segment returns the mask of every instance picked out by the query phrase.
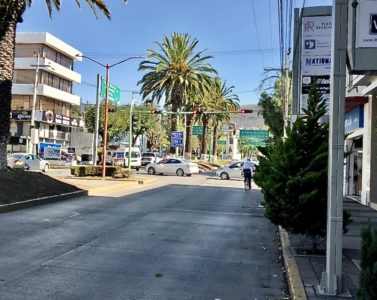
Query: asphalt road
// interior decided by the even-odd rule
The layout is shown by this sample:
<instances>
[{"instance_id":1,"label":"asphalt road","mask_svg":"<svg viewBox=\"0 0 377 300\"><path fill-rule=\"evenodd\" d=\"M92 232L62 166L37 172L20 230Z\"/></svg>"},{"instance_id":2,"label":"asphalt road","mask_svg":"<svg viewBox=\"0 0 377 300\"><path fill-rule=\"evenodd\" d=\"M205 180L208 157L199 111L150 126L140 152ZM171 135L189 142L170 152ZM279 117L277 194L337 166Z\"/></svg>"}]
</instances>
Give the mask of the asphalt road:
<instances>
[{"instance_id":1,"label":"asphalt road","mask_svg":"<svg viewBox=\"0 0 377 300\"><path fill-rule=\"evenodd\" d=\"M179 300L190 299L201 300L284 299L285 280L283 276L275 226L263 217L263 209L258 207L262 197L259 190L244 191L242 181L221 181L205 174L190 177L158 176L155 185L137 187L98 197L86 197L0 215L0 299L40 300L47 299L118 299Z\"/></svg>"}]
</instances>

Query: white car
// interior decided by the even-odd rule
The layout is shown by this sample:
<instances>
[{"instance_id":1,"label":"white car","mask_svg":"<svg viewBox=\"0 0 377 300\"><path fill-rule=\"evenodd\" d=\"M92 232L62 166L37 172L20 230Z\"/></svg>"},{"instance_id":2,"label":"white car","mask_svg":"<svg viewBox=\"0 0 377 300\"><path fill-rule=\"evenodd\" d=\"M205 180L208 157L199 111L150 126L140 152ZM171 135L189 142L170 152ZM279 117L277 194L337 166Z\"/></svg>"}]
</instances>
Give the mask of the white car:
<instances>
[{"instance_id":1,"label":"white car","mask_svg":"<svg viewBox=\"0 0 377 300\"><path fill-rule=\"evenodd\" d=\"M226 166L220 168L216 171L216 175L222 179L223 180L232 179L230 178L237 179L241 179L243 180L242 170L243 162L236 162ZM255 169L255 163L254 165L254 169L253 172Z\"/></svg>"},{"instance_id":2,"label":"white car","mask_svg":"<svg viewBox=\"0 0 377 300\"><path fill-rule=\"evenodd\" d=\"M38 156L32 154L24 153L13 153L8 156L7 163L8 166L15 169L18 168L22 168L26 170L34 170L46 172L48 171L50 166L48 162Z\"/></svg>"},{"instance_id":3,"label":"white car","mask_svg":"<svg viewBox=\"0 0 377 300\"><path fill-rule=\"evenodd\" d=\"M147 165L147 171L149 175L158 174L175 174L178 176L182 176L186 175L189 176L199 173L199 169L197 164L181 159L170 158L162 160L157 163L151 163Z\"/></svg>"}]
</instances>

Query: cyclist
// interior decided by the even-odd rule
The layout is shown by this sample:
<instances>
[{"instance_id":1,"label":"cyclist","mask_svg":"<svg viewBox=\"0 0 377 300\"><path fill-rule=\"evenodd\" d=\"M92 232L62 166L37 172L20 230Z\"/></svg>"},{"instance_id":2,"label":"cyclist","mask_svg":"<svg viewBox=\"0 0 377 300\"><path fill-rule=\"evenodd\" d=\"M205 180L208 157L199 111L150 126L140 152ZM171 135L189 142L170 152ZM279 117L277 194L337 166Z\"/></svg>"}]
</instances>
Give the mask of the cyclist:
<instances>
[{"instance_id":1,"label":"cyclist","mask_svg":"<svg viewBox=\"0 0 377 300\"><path fill-rule=\"evenodd\" d=\"M251 158L247 158L247 160L243 163L243 167L242 168L244 176L245 184L247 184L249 191L251 188L251 182L252 172L254 168L254 166L250 159ZM245 190L246 189L246 185L245 186Z\"/></svg>"}]
</instances>

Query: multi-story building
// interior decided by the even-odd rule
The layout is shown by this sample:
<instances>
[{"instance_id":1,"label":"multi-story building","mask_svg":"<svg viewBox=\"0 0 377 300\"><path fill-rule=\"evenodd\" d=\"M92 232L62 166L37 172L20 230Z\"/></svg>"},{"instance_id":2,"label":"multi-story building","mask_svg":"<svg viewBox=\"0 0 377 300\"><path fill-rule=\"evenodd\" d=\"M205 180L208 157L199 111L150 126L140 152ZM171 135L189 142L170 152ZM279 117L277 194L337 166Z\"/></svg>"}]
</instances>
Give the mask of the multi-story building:
<instances>
[{"instance_id":1,"label":"multi-story building","mask_svg":"<svg viewBox=\"0 0 377 300\"><path fill-rule=\"evenodd\" d=\"M80 97L73 94L73 83L81 83L81 75L74 71L74 61L82 61L81 52L52 35L48 33L31 33L17 32L16 37L15 64L13 79L11 113L9 152L28 151L43 154L43 145L53 144L62 149L70 147L71 132L77 130L80 125L80 120L72 115L72 107L80 105Z\"/></svg>"}]
</instances>

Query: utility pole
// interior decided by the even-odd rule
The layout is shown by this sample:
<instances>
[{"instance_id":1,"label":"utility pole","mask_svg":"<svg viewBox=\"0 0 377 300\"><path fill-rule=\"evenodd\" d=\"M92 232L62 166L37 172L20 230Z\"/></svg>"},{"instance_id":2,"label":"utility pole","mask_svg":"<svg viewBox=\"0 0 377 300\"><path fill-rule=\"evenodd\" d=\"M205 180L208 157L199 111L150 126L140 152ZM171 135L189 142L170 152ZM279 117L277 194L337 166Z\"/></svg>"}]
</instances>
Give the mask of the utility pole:
<instances>
[{"instance_id":1,"label":"utility pole","mask_svg":"<svg viewBox=\"0 0 377 300\"><path fill-rule=\"evenodd\" d=\"M344 124L345 102L346 76L347 36L346 24L348 23L348 17L347 8L348 0L333 0L332 11L333 36L332 41L332 50L330 86L330 95L329 158L328 185L328 202L327 223L326 272L322 273L321 283L318 288L320 293L324 295L339 295L343 292L342 287L342 245L343 223L343 181L344 159Z\"/></svg>"},{"instance_id":2,"label":"utility pole","mask_svg":"<svg viewBox=\"0 0 377 300\"><path fill-rule=\"evenodd\" d=\"M100 115L100 85L102 78L103 77L99 74L97 74L97 81L96 100L96 108L95 127L94 137L93 146L93 165L96 165L97 163L98 142L99 123Z\"/></svg>"}]
</instances>

